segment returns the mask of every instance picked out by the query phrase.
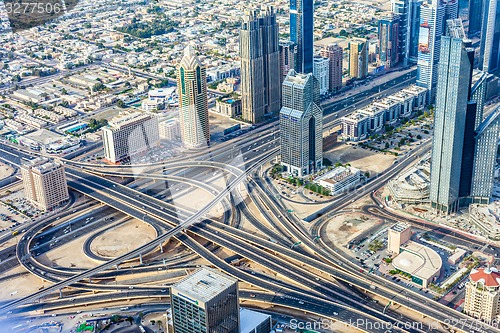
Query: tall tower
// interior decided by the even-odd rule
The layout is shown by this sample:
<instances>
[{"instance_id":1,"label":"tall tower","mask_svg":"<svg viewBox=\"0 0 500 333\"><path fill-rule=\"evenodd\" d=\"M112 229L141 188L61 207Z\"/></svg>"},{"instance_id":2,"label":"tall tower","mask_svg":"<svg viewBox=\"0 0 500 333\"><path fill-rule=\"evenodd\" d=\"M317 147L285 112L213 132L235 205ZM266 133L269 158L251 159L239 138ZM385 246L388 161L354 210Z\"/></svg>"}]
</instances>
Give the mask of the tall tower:
<instances>
[{"instance_id":1,"label":"tall tower","mask_svg":"<svg viewBox=\"0 0 500 333\"><path fill-rule=\"evenodd\" d=\"M367 76L368 72L368 44L366 40L362 39L356 39L349 42L349 75L353 78L363 79Z\"/></svg>"},{"instance_id":2,"label":"tall tower","mask_svg":"<svg viewBox=\"0 0 500 333\"><path fill-rule=\"evenodd\" d=\"M417 62L418 46L418 39L420 20L420 7L422 3L422 0L392 0L391 3L393 13L399 16L398 43L398 48L399 60L402 61L405 66L412 62Z\"/></svg>"},{"instance_id":3,"label":"tall tower","mask_svg":"<svg viewBox=\"0 0 500 333\"><path fill-rule=\"evenodd\" d=\"M430 197L431 206L440 212L448 214L457 210L458 204L461 176L461 172L468 103L468 94L463 92L470 92L471 64L470 54L462 39L448 36L442 36L441 57L439 62L435 117L434 124L434 135L432 149Z\"/></svg>"},{"instance_id":4,"label":"tall tower","mask_svg":"<svg viewBox=\"0 0 500 333\"><path fill-rule=\"evenodd\" d=\"M283 105L280 114L281 152L281 162L285 169L293 175L298 177L302 177L318 170L322 167L323 154L322 145L323 112L318 103L319 87L312 74L304 74L291 70L284 81L282 89L282 101Z\"/></svg>"},{"instance_id":5,"label":"tall tower","mask_svg":"<svg viewBox=\"0 0 500 333\"><path fill-rule=\"evenodd\" d=\"M171 295L173 326L174 333L200 333L215 332L236 333L240 333L240 319L239 302L238 283L236 279L212 269L203 267L171 287Z\"/></svg>"},{"instance_id":6,"label":"tall tower","mask_svg":"<svg viewBox=\"0 0 500 333\"><path fill-rule=\"evenodd\" d=\"M386 69L391 68L395 66L399 63L399 28L400 19L399 15L392 13L388 13L379 20L378 29L379 49L379 53L380 63L384 65Z\"/></svg>"},{"instance_id":7,"label":"tall tower","mask_svg":"<svg viewBox=\"0 0 500 333\"><path fill-rule=\"evenodd\" d=\"M500 66L500 0L484 0L484 4L482 16L483 17L482 26L479 63L479 69L491 73L497 70Z\"/></svg>"},{"instance_id":8,"label":"tall tower","mask_svg":"<svg viewBox=\"0 0 500 333\"><path fill-rule=\"evenodd\" d=\"M276 15L273 7L268 7L266 11L261 15L258 11L254 11L245 17L240 30L241 85L242 99L242 115L244 119L255 123L263 122L267 117L276 116L280 108L280 66L279 43L278 25L276 21Z\"/></svg>"},{"instance_id":9,"label":"tall tower","mask_svg":"<svg viewBox=\"0 0 500 333\"><path fill-rule=\"evenodd\" d=\"M438 0L426 1L421 5L420 18L420 23L418 45L417 85L428 89L428 97L427 101L429 104L434 101L436 93L436 87L438 78L437 71L440 54L441 37L444 32L444 26L445 6Z\"/></svg>"},{"instance_id":10,"label":"tall tower","mask_svg":"<svg viewBox=\"0 0 500 333\"><path fill-rule=\"evenodd\" d=\"M179 99L179 118L182 142L188 147L192 148L206 146L210 144L210 138L208 112L207 93L206 70L197 56L192 46L187 46L184 51L184 55L178 68L177 79L177 83Z\"/></svg>"},{"instance_id":11,"label":"tall tower","mask_svg":"<svg viewBox=\"0 0 500 333\"><path fill-rule=\"evenodd\" d=\"M343 49L337 44L330 44L322 49L320 53L322 57L329 58L329 88L330 92L336 92L342 88L343 61Z\"/></svg>"},{"instance_id":12,"label":"tall tower","mask_svg":"<svg viewBox=\"0 0 500 333\"><path fill-rule=\"evenodd\" d=\"M314 36L313 38L314 30L314 0L290 0L290 38L297 46L297 56L295 68L297 72L304 73L313 73L313 48Z\"/></svg>"},{"instance_id":13,"label":"tall tower","mask_svg":"<svg viewBox=\"0 0 500 333\"><path fill-rule=\"evenodd\" d=\"M469 25L468 32L468 37L471 38L481 32L482 17L483 7L483 0L470 0L468 10Z\"/></svg>"}]
</instances>

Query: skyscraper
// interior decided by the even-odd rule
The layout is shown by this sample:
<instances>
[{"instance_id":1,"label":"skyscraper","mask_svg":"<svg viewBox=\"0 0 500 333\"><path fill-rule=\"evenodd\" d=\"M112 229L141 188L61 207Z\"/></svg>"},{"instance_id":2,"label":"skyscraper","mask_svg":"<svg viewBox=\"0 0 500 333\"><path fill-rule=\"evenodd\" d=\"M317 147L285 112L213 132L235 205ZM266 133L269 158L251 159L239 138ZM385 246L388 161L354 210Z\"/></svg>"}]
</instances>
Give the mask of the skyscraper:
<instances>
[{"instance_id":1,"label":"skyscraper","mask_svg":"<svg viewBox=\"0 0 500 333\"><path fill-rule=\"evenodd\" d=\"M438 0L422 2L420 14L420 23L418 45L417 85L428 89L428 97L427 101L429 104L434 101L436 93L436 86L438 78L437 71L440 54L441 37L444 32L444 26L445 6Z\"/></svg>"},{"instance_id":2,"label":"skyscraper","mask_svg":"<svg viewBox=\"0 0 500 333\"><path fill-rule=\"evenodd\" d=\"M469 25L468 32L468 37L471 38L481 32L482 17L483 5L483 0L470 0L468 10Z\"/></svg>"},{"instance_id":3,"label":"skyscraper","mask_svg":"<svg viewBox=\"0 0 500 333\"><path fill-rule=\"evenodd\" d=\"M243 119L256 123L264 121L267 117L276 116L280 108L280 63L278 25L276 21L276 15L273 7L269 7L262 14L257 11L254 11L245 17L240 30L241 85L242 101L242 113Z\"/></svg>"},{"instance_id":4,"label":"skyscraper","mask_svg":"<svg viewBox=\"0 0 500 333\"><path fill-rule=\"evenodd\" d=\"M21 166L21 171L25 197L32 203L40 209L45 210L50 210L68 200L69 200L68 188L63 165L57 162L51 161L47 158L40 157L29 161L25 163Z\"/></svg>"},{"instance_id":5,"label":"skyscraper","mask_svg":"<svg viewBox=\"0 0 500 333\"><path fill-rule=\"evenodd\" d=\"M336 92L342 88L343 61L343 49L337 44L331 44L321 49L321 56L329 59L329 88L330 92Z\"/></svg>"},{"instance_id":6,"label":"skyscraper","mask_svg":"<svg viewBox=\"0 0 500 333\"><path fill-rule=\"evenodd\" d=\"M328 92L329 88L329 68L330 70L329 58L325 58L320 56L318 57L314 57L314 69L313 74L319 85L320 95L324 95Z\"/></svg>"},{"instance_id":7,"label":"skyscraper","mask_svg":"<svg viewBox=\"0 0 500 333\"><path fill-rule=\"evenodd\" d=\"M295 65L296 71L302 73L313 73L313 66L314 18L314 0L290 0L290 38L297 46L297 57Z\"/></svg>"},{"instance_id":8,"label":"skyscraper","mask_svg":"<svg viewBox=\"0 0 500 333\"><path fill-rule=\"evenodd\" d=\"M206 146L210 144L210 138L208 112L207 93L206 70L197 56L192 46L187 46L184 51L184 55L179 66L177 76L177 83L179 99L179 119L182 142L188 147L192 148Z\"/></svg>"},{"instance_id":9,"label":"skyscraper","mask_svg":"<svg viewBox=\"0 0 500 333\"><path fill-rule=\"evenodd\" d=\"M458 208L461 176L461 172L468 103L468 94L463 92L470 92L471 68L470 51L466 48L462 38L456 38L444 35L441 40L441 52L438 70L438 83L434 127L434 135L432 148L431 171L430 201L433 208L446 214L453 212Z\"/></svg>"},{"instance_id":10,"label":"skyscraper","mask_svg":"<svg viewBox=\"0 0 500 333\"><path fill-rule=\"evenodd\" d=\"M479 68L485 72L492 73L498 69L500 65L500 0L484 0L484 4L482 16L483 18L482 25L479 64Z\"/></svg>"},{"instance_id":11,"label":"skyscraper","mask_svg":"<svg viewBox=\"0 0 500 333\"><path fill-rule=\"evenodd\" d=\"M362 39L354 39L349 42L349 75L353 78L364 79L368 74L368 44L366 40Z\"/></svg>"},{"instance_id":12,"label":"skyscraper","mask_svg":"<svg viewBox=\"0 0 500 333\"><path fill-rule=\"evenodd\" d=\"M458 0L443 0L443 3L445 8L445 12L444 23L448 20L453 20L458 18L459 5Z\"/></svg>"},{"instance_id":13,"label":"skyscraper","mask_svg":"<svg viewBox=\"0 0 500 333\"><path fill-rule=\"evenodd\" d=\"M385 65L385 69L391 68L395 66L399 63L399 29L400 19L399 15L392 13L387 13L386 15L379 19L378 29L379 49L379 58L381 65Z\"/></svg>"},{"instance_id":14,"label":"skyscraper","mask_svg":"<svg viewBox=\"0 0 500 333\"><path fill-rule=\"evenodd\" d=\"M280 67L280 86L288 73L290 69L295 69L295 62L297 51L297 46L294 42L288 41L279 41Z\"/></svg>"},{"instance_id":15,"label":"skyscraper","mask_svg":"<svg viewBox=\"0 0 500 333\"><path fill-rule=\"evenodd\" d=\"M391 3L393 13L399 15L398 40L398 48L399 60L402 61L405 66L412 62L417 62L418 46L418 39L420 20L420 7L422 3L422 0L392 0Z\"/></svg>"},{"instance_id":16,"label":"skyscraper","mask_svg":"<svg viewBox=\"0 0 500 333\"><path fill-rule=\"evenodd\" d=\"M323 153L322 146L323 112L319 105L318 100L319 91L318 86L312 74L304 74L291 70L283 83L282 92L282 101L283 105L280 114L281 156L281 163L284 167L286 172L288 172L295 176L302 177L318 170L322 167Z\"/></svg>"},{"instance_id":17,"label":"skyscraper","mask_svg":"<svg viewBox=\"0 0 500 333\"><path fill-rule=\"evenodd\" d=\"M175 333L205 333L212 332L239 333L240 325L239 297L237 280L227 275L210 268L203 267L171 287L171 300L173 327Z\"/></svg>"}]
</instances>

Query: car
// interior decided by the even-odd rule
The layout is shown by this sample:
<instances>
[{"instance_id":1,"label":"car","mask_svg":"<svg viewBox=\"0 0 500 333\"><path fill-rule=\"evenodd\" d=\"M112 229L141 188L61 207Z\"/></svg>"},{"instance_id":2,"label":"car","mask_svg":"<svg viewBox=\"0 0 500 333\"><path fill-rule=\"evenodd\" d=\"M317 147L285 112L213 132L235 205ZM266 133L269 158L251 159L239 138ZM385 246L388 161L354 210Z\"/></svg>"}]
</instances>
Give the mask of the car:
<instances>
[{"instance_id":1,"label":"car","mask_svg":"<svg viewBox=\"0 0 500 333\"><path fill-rule=\"evenodd\" d=\"M251 294L249 295L251 298L255 298L257 296L255 294Z\"/></svg>"},{"instance_id":2,"label":"car","mask_svg":"<svg viewBox=\"0 0 500 333\"><path fill-rule=\"evenodd\" d=\"M340 314L337 312L333 312L333 315L338 316Z\"/></svg>"},{"instance_id":3,"label":"car","mask_svg":"<svg viewBox=\"0 0 500 333\"><path fill-rule=\"evenodd\" d=\"M129 289L133 289L134 287L133 286L129 286Z\"/></svg>"}]
</instances>

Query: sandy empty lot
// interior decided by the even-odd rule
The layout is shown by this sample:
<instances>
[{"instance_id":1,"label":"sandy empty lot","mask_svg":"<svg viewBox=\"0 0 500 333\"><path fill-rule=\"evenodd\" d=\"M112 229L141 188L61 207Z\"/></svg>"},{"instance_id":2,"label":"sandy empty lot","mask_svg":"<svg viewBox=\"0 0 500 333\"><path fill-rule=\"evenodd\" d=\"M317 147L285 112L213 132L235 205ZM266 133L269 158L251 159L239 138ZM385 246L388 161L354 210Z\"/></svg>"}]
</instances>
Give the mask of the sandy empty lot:
<instances>
[{"instance_id":1,"label":"sandy empty lot","mask_svg":"<svg viewBox=\"0 0 500 333\"><path fill-rule=\"evenodd\" d=\"M363 213L353 212L353 213L337 215L327 222L326 231L326 235L328 239L339 247L346 246L351 239L353 239L374 225L382 222L378 219L372 218Z\"/></svg>"},{"instance_id":2,"label":"sandy empty lot","mask_svg":"<svg viewBox=\"0 0 500 333\"><path fill-rule=\"evenodd\" d=\"M111 258L127 253L143 245L156 238L156 232L152 227L148 226L141 221L135 220L131 220L131 221L109 230L96 238L91 245L91 250L98 255Z\"/></svg>"},{"instance_id":3,"label":"sandy empty lot","mask_svg":"<svg viewBox=\"0 0 500 333\"><path fill-rule=\"evenodd\" d=\"M340 144L335 146L332 150L325 152L323 156L327 158L334 164L339 162L343 164L349 163L353 167L357 168L363 171L368 171L372 175L376 173L379 173L390 167L395 159L394 155L384 155L383 153L375 152L365 149L344 144Z\"/></svg>"},{"instance_id":4,"label":"sandy empty lot","mask_svg":"<svg viewBox=\"0 0 500 333\"><path fill-rule=\"evenodd\" d=\"M14 171L13 168L6 165L2 163L0 163L0 179L3 179L11 175L13 172Z\"/></svg>"}]
</instances>

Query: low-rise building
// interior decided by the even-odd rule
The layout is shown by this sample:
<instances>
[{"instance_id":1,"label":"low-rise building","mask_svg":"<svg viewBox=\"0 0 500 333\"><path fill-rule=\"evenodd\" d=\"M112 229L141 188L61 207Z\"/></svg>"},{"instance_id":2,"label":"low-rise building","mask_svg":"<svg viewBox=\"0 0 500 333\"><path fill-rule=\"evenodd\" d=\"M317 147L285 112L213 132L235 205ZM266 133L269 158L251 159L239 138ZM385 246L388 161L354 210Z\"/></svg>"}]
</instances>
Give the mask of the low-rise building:
<instances>
[{"instance_id":1,"label":"low-rise building","mask_svg":"<svg viewBox=\"0 0 500 333\"><path fill-rule=\"evenodd\" d=\"M397 223L388 229L388 251L392 253L399 254L400 252L400 247L410 239L412 234L411 229L409 225L405 223Z\"/></svg>"},{"instance_id":2,"label":"low-rise building","mask_svg":"<svg viewBox=\"0 0 500 333\"><path fill-rule=\"evenodd\" d=\"M215 111L223 115L234 118L234 117L239 116L242 114L242 106L241 99L237 98L217 98L216 100Z\"/></svg>"},{"instance_id":3,"label":"low-rise building","mask_svg":"<svg viewBox=\"0 0 500 333\"><path fill-rule=\"evenodd\" d=\"M406 118L410 117L413 111L413 110L415 95L409 92L403 90L387 97L390 99L392 99L400 103L400 109L398 115L401 118Z\"/></svg>"},{"instance_id":4,"label":"low-rise building","mask_svg":"<svg viewBox=\"0 0 500 333\"><path fill-rule=\"evenodd\" d=\"M384 98L382 99L374 102L373 105L380 107L386 110L385 117L385 122L389 124L393 124L397 122L399 118L399 112L401 108L400 104L401 103L396 100L388 98Z\"/></svg>"},{"instance_id":5,"label":"low-rise building","mask_svg":"<svg viewBox=\"0 0 500 333\"><path fill-rule=\"evenodd\" d=\"M370 119L366 114L355 111L349 115L341 118L342 128L342 136L344 140L358 141L367 138Z\"/></svg>"},{"instance_id":6,"label":"low-rise building","mask_svg":"<svg viewBox=\"0 0 500 333\"><path fill-rule=\"evenodd\" d=\"M429 202L430 188L430 162L425 161L407 170L388 182L388 188L394 201L407 204L416 204Z\"/></svg>"},{"instance_id":7,"label":"low-rise building","mask_svg":"<svg viewBox=\"0 0 500 333\"><path fill-rule=\"evenodd\" d=\"M413 111L422 111L426 106L427 105L426 100L427 92L428 90L426 88L415 85L411 85L401 91L406 92L414 95L413 106Z\"/></svg>"},{"instance_id":8,"label":"low-rise building","mask_svg":"<svg viewBox=\"0 0 500 333\"><path fill-rule=\"evenodd\" d=\"M438 253L426 246L412 241L408 241L402 245L400 254L392 260L392 264L396 269L411 276L411 281L426 288L439 277L442 266L442 260Z\"/></svg>"},{"instance_id":9,"label":"low-rise building","mask_svg":"<svg viewBox=\"0 0 500 333\"><path fill-rule=\"evenodd\" d=\"M330 191L330 195L336 195L346 191L353 188L360 182L361 176L361 170L351 167L346 167L340 166L335 168L321 176L315 179L315 183L321 186Z\"/></svg>"},{"instance_id":10,"label":"low-rise building","mask_svg":"<svg viewBox=\"0 0 500 333\"><path fill-rule=\"evenodd\" d=\"M176 141L180 139L180 130L179 123L177 119L169 119L159 123L159 132L160 138L165 139L171 141Z\"/></svg>"},{"instance_id":11,"label":"low-rise building","mask_svg":"<svg viewBox=\"0 0 500 333\"><path fill-rule=\"evenodd\" d=\"M385 116L387 109L372 104L366 105L366 107L359 109L358 113L359 112L369 117L368 130L372 133L378 132L383 129Z\"/></svg>"}]
</instances>

